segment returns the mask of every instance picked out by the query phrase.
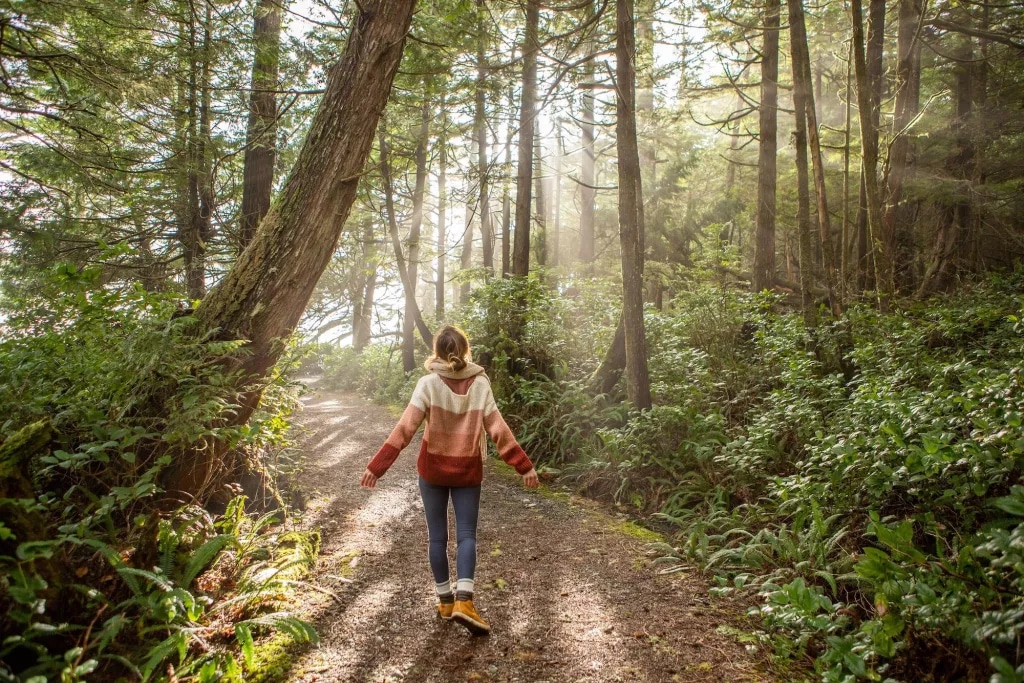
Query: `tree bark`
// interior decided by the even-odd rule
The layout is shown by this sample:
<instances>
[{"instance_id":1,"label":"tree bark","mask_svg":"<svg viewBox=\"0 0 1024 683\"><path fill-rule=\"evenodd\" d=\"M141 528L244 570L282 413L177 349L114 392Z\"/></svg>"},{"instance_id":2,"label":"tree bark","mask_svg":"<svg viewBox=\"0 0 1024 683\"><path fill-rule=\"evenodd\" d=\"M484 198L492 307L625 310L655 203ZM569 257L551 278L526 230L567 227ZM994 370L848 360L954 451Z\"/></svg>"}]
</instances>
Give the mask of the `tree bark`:
<instances>
[{"instance_id":1,"label":"tree bark","mask_svg":"<svg viewBox=\"0 0 1024 683\"><path fill-rule=\"evenodd\" d=\"M642 410L652 407L643 314L644 233L644 215L642 197L642 180L635 119L635 83L634 62L635 54L633 0L616 0L616 126L618 161L619 215L623 286L623 324L625 333L627 394L633 404Z\"/></svg>"},{"instance_id":2,"label":"tree bark","mask_svg":"<svg viewBox=\"0 0 1024 683\"><path fill-rule=\"evenodd\" d=\"M654 137L654 113L656 81L654 67L654 26L655 4L654 0L639 0L635 8L636 53L635 60L637 86L636 97L636 113L638 124L638 142L640 162L643 184L649 192L655 187L656 155L656 147Z\"/></svg>"},{"instance_id":3,"label":"tree bark","mask_svg":"<svg viewBox=\"0 0 1024 683\"><path fill-rule=\"evenodd\" d=\"M443 320L445 316L445 298L447 247L447 161L447 127L448 117L445 96L442 91L441 98L441 132L438 139L439 149L438 200L437 253L437 263L435 287L435 314L438 320Z\"/></svg>"},{"instance_id":4,"label":"tree bark","mask_svg":"<svg viewBox=\"0 0 1024 683\"><path fill-rule=\"evenodd\" d=\"M507 125L503 171L502 224L502 251L501 274L502 278L508 277L511 265L511 200L510 196L511 184L511 153L513 130L513 121L511 116ZM509 112L513 111L514 95L511 87L508 94Z\"/></svg>"},{"instance_id":5,"label":"tree bark","mask_svg":"<svg viewBox=\"0 0 1024 683\"><path fill-rule=\"evenodd\" d=\"M797 213L799 274L802 309L805 325L810 328L817 326L817 313L812 296L814 263L811 238L809 184L807 142L808 81L804 76L802 47L806 47L805 39L802 46L799 27L802 26L802 5L796 0L788 0L790 30L791 62L793 77L793 98L795 125L794 140L797 177Z\"/></svg>"},{"instance_id":6,"label":"tree bark","mask_svg":"<svg viewBox=\"0 0 1024 683\"><path fill-rule=\"evenodd\" d=\"M353 348L358 352L362 351L369 343L372 333L372 317L377 279L377 269L376 246L372 220L366 219L363 225L363 235L361 249L361 263L362 271L357 286L353 292L353 317L352 324Z\"/></svg>"},{"instance_id":7,"label":"tree bark","mask_svg":"<svg viewBox=\"0 0 1024 683\"><path fill-rule=\"evenodd\" d=\"M428 349L434 345L432 335L422 318L416 298L415 267L406 260L400 237L394 200L393 181L389 157L390 153L382 124L379 138L380 150L380 166L383 183L386 216L390 235L405 299L406 319L411 319ZM403 333L403 366L407 373L415 369L415 360L409 368L406 354L406 335ZM409 345L414 347L414 342ZM403 332L405 325L403 320ZM418 234L416 240L418 244Z\"/></svg>"},{"instance_id":8,"label":"tree bark","mask_svg":"<svg viewBox=\"0 0 1024 683\"><path fill-rule=\"evenodd\" d=\"M471 291L471 285L466 272L470 270L472 266L472 249L473 237L472 224L475 212L472 206L466 206L466 214L465 229L463 234L463 238L460 262L463 278L458 290L459 296L458 304L463 304L467 301Z\"/></svg>"},{"instance_id":9,"label":"tree bark","mask_svg":"<svg viewBox=\"0 0 1024 683\"><path fill-rule=\"evenodd\" d=\"M534 171L534 206L533 225L530 232L533 237L534 249L537 265L541 267L549 265L547 261L548 243L546 207L546 195L544 187L543 167L542 167L544 155L541 141L539 135L535 138L535 149L533 157L535 166Z\"/></svg>"},{"instance_id":10,"label":"tree bark","mask_svg":"<svg viewBox=\"0 0 1024 683\"><path fill-rule=\"evenodd\" d=\"M199 46L200 21L193 9L190 13L188 33L190 62L188 93L188 166L185 233L183 240L187 292L190 299L202 299L206 293L206 255L208 243L212 237L213 181L210 165L210 83L212 54L211 49L211 8L207 6L206 16L202 24L202 47Z\"/></svg>"},{"instance_id":11,"label":"tree bark","mask_svg":"<svg viewBox=\"0 0 1024 683\"><path fill-rule=\"evenodd\" d=\"M251 241L258 225L270 208L276 158L277 110L275 91L278 85L281 26L284 0L260 0L255 8L253 34L254 54L243 172L243 191L240 212L239 251L243 250Z\"/></svg>"},{"instance_id":12,"label":"tree bark","mask_svg":"<svg viewBox=\"0 0 1024 683\"><path fill-rule=\"evenodd\" d=\"M608 395L612 392L619 381L626 366L626 355L625 332L621 315L611 344L601 364L595 373L591 382L591 392Z\"/></svg>"},{"instance_id":13,"label":"tree bark","mask_svg":"<svg viewBox=\"0 0 1024 683\"><path fill-rule=\"evenodd\" d=\"M947 289L956 273L958 264L967 261L968 238L973 222L974 207L970 197L973 192L972 182L975 178L976 151L970 127L975 95L975 71L973 39L968 35L961 35L956 55L954 89L955 115L949 127L955 138L955 145L945 164L951 180L961 187L947 201L944 220L940 223L934 241L934 250L917 295L921 297Z\"/></svg>"},{"instance_id":14,"label":"tree bark","mask_svg":"<svg viewBox=\"0 0 1024 683\"><path fill-rule=\"evenodd\" d=\"M585 43L589 59L584 63L583 74L581 125L581 151L582 157L580 195L581 199L579 260L585 264L590 264L591 269L596 256L595 233L595 201L596 195L595 184L595 115L593 90L595 78L595 69L592 57L597 50L596 41L592 38ZM592 20L595 12L593 3L589 2L587 8L587 21Z\"/></svg>"},{"instance_id":15,"label":"tree bark","mask_svg":"<svg viewBox=\"0 0 1024 683\"><path fill-rule=\"evenodd\" d=\"M755 254L751 288L756 292L773 288L775 276L775 222L776 214L777 148L778 74L780 7L780 0L769 0L765 12L761 72L761 87L759 111L759 137L757 203L755 222Z\"/></svg>"},{"instance_id":16,"label":"tree bark","mask_svg":"<svg viewBox=\"0 0 1024 683\"><path fill-rule=\"evenodd\" d=\"M530 239L532 203L531 192L536 109L538 37L540 4L539 0L527 0L526 11L526 27L523 46L523 63L518 155L516 209L516 220L513 255L512 274L519 276L527 276L530 268Z\"/></svg>"},{"instance_id":17,"label":"tree bark","mask_svg":"<svg viewBox=\"0 0 1024 683\"><path fill-rule=\"evenodd\" d=\"M862 145L862 163L867 209L868 231L874 257L877 296L880 310L887 311L891 302L893 287L892 265L881 237L881 199L877 173L878 150L877 139L877 110L869 77L865 52L862 5L861 0L851 0L851 17L853 30L854 62L856 77ZM876 30L882 31L880 24Z\"/></svg>"},{"instance_id":18,"label":"tree bark","mask_svg":"<svg viewBox=\"0 0 1024 683\"><path fill-rule=\"evenodd\" d=\"M408 241L408 278L413 294L411 298L407 296L404 307L402 353L404 372L411 372L416 369L415 350L415 320L423 317L415 295L419 281L418 272L422 223L427 172L427 149L429 137L430 112L429 99L425 98L421 109L421 123L415 153L415 180L412 211Z\"/></svg>"},{"instance_id":19,"label":"tree bark","mask_svg":"<svg viewBox=\"0 0 1024 683\"><path fill-rule=\"evenodd\" d=\"M488 278L493 274L494 266L493 232L489 204L489 171L487 155L488 137L488 129L486 117L487 64L486 60L487 34L485 23L486 8L485 0L477 0L477 74L475 100L474 131L477 142L477 167L479 198L480 227L482 242L482 263Z\"/></svg>"},{"instance_id":20,"label":"tree bark","mask_svg":"<svg viewBox=\"0 0 1024 683\"><path fill-rule=\"evenodd\" d=\"M794 80L794 93L799 88L804 100L807 142L810 150L814 181L819 234L822 256L822 263L830 307L837 316L841 310L835 286L836 279L831 234L831 224L827 199L825 172L818 130L817 109L812 84L812 74L802 0L788 0Z\"/></svg>"},{"instance_id":21,"label":"tree bark","mask_svg":"<svg viewBox=\"0 0 1024 683\"><path fill-rule=\"evenodd\" d=\"M880 122L880 109L883 84L883 68L885 0L869 0L869 11L866 50L866 57L863 57L865 46L862 20L859 28L854 29L855 36L859 30L860 39L853 41L855 67L857 60L857 48L861 50L862 58L866 59L866 80L871 105L867 135L865 140L863 121L866 112L861 106L859 95L861 88L861 75L857 72L859 118L861 118L862 146L866 145L873 150L877 170L878 146L878 134ZM877 242L880 236L876 225L874 234L870 225L870 198L862 158L860 185L860 200L858 205L857 228L858 282L862 291L873 287L882 288L878 281ZM862 16L862 5L858 5L858 14Z\"/></svg>"},{"instance_id":22,"label":"tree bark","mask_svg":"<svg viewBox=\"0 0 1024 683\"><path fill-rule=\"evenodd\" d=\"M244 424L258 405L262 390L259 382L276 362L297 325L319 279L333 255L350 210L401 55L415 0L367 0L353 24L343 56L329 71L327 87L291 173L251 243L225 277L206 296L196 312L200 329L215 333L217 339L246 340L244 353L224 361L239 369L240 407L223 416L226 423ZM225 443L183 453L165 473L166 489L170 495L183 491L198 497L208 493L224 474L220 467Z\"/></svg>"},{"instance_id":23,"label":"tree bark","mask_svg":"<svg viewBox=\"0 0 1024 683\"><path fill-rule=\"evenodd\" d=\"M918 38L918 30L921 24L922 0L900 0L897 36L897 58L894 88L895 100L893 141L889 153L888 191L884 219L887 234L891 235L897 248L902 243L908 242L914 208L904 200L903 191L906 184L912 180L915 171L913 134L910 129L919 111L921 64L921 44ZM912 270L903 266L897 281L902 288L912 286L911 277Z\"/></svg>"},{"instance_id":24,"label":"tree bark","mask_svg":"<svg viewBox=\"0 0 1024 683\"><path fill-rule=\"evenodd\" d=\"M559 265L559 255L561 244L561 216L562 186L561 179L564 148L562 138L561 124L557 125L556 136L555 167L553 180L554 188L551 205L552 211L551 234L551 248L550 261L552 268Z\"/></svg>"}]
</instances>

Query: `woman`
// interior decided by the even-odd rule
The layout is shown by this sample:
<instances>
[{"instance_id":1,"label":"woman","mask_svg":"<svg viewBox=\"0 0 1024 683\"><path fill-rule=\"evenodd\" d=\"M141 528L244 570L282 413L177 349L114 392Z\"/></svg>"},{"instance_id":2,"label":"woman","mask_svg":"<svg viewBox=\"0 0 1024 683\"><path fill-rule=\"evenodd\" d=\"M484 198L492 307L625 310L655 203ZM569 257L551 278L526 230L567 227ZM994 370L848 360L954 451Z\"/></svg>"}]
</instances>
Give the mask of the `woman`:
<instances>
[{"instance_id":1,"label":"woman","mask_svg":"<svg viewBox=\"0 0 1024 683\"><path fill-rule=\"evenodd\" d=\"M473 604L474 577L476 561L476 534L487 434L495 442L500 457L522 476L527 488L538 487L538 478L530 459L516 441L497 408L490 385L482 367L472 363L468 338L459 328L447 325L435 336L433 356L424 364L429 373L420 379L398 424L366 469L360 482L363 487L372 488L410 442L423 421L427 421L417 463L420 490L428 529L430 566L436 585L439 616L459 622L475 635L488 634L491 628L476 611ZM457 580L454 592L451 586L447 551L449 498L455 511L457 535Z\"/></svg>"}]
</instances>

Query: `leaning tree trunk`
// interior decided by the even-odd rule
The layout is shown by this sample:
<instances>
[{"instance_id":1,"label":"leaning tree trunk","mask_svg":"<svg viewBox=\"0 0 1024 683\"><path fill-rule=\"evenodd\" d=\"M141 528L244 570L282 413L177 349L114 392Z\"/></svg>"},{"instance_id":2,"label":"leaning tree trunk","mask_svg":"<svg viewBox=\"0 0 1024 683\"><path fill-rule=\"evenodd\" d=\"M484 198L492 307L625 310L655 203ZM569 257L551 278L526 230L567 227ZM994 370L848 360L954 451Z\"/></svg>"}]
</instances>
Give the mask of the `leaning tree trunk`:
<instances>
[{"instance_id":1,"label":"leaning tree trunk","mask_svg":"<svg viewBox=\"0 0 1024 683\"><path fill-rule=\"evenodd\" d=\"M616 126L618 161L619 215L623 286L623 324L625 333L627 394L630 401L641 410L652 407L643 314L644 226L641 171L636 129L634 60L635 54L633 4L632 0L618 0L616 4Z\"/></svg>"},{"instance_id":2,"label":"leaning tree trunk","mask_svg":"<svg viewBox=\"0 0 1024 683\"><path fill-rule=\"evenodd\" d=\"M755 224L755 253L752 277L752 289L756 292L772 288L775 280L775 240L777 159L778 59L779 46L780 0L769 0L765 13L761 71L761 87L759 113L759 139L757 201Z\"/></svg>"},{"instance_id":3,"label":"leaning tree trunk","mask_svg":"<svg viewBox=\"0 0 1024 683\"><path fill-rule=\"evenodd\" d=\"M277 108L275 92L278 83L281 27L284 0L260 0L255 9L253 36L254 53L245 154L243 166L243 190L240 214L239 246L242 250L250 243L258 225L270 208L276 155Z\"/></svg>"},{"instance_id":4,"label":"leaning tree trunk","mask_svg":"<svg viewBox=\"0 0 1024 683\"><path fill-rule=\"evenodd\" d=\"M532 199L531 192L537 89L537 59L539 50L538 37L540 4L539 0L527 0L526 13L526 28L523 46L523 64L518 153L516 205L512 274L519 276L528 276L530 261L530 238Z\"/></svg>"},{"instance_id":5,"label":"leaning tree trunk","mask_svg":"<svg viewBox=\"0 0 1024 683\"><path fill-rule=\"evenodd\" d=\"M215 334L218 339L246 339L244 352L228 361L239 371L240 408L223 416L225 421L236 424L246 423L262 397L260 381L275 364L299 321L317 283L335 251L362 177L380 116L401 58L415 0L367 0L352 25L345 52L329 73L326 90L302 148L281 193L258 228L254 239L222 281L206 296L196 312L200 328ZM217 444L180 455L164 478L168 493L185 492L198 496L208 493L224 476L220 463L225 444Z\"/></svg>"}]
</instances>

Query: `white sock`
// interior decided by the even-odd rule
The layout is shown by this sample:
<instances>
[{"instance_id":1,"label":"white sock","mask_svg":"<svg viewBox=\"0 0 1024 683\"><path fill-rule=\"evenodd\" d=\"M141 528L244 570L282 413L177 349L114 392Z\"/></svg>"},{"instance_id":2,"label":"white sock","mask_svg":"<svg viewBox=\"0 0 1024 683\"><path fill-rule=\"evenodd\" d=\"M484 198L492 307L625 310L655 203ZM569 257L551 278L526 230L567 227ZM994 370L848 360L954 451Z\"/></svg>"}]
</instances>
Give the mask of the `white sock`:
<instances>
[{"instance_id":1,"label":"white sock","mask_svg":"<svg viewBox=\"0 0 1024 683\"><path fill-rule=\"evenodd\" d=\"M452 590L450 581L446 581L444 582L435 584L437 595L448 595L452 593Z\"/></svg>"},{"instance_id":2,"label":"white sock","mask_svg":"<svg viewBox=\"0 0 1024 683\"><path fill-rule=\"evenodd\" d=\"M461 578L457 580L456 587L456 591L460 592L473 593L474 589L474 579L463 579Z\"/></svg>"}]
</instances>

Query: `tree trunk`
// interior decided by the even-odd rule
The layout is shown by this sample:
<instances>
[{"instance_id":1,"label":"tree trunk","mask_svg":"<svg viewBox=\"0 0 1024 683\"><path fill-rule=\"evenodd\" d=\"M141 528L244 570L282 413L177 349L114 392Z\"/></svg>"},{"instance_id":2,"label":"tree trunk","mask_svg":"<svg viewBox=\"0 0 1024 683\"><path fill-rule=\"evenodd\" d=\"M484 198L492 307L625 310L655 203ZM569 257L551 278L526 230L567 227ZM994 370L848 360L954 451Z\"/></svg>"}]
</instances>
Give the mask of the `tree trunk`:
<instances>
[{"instance_id":1,"label":"tree trunk","mask_svg":"<svg viewBox=\"0 0 1024 683\"><path fill-rule=\"evenodd\" d=\"M635 12L636 47L635 66L637 86L636 97L636 114L639 128L638 137L639 154L643 185L649 193L655 188L656 148L654 137L655 74L654 67L654 47L655 41L654 28L655 0L640 0L636 3Z\"/></svg>"},{"instance_id":2,"label":"tree trunk","mask_svg":"<svg viewBox=\"0 0 1024 683\"><path fill-rule=\"evenodd\" d=\"M477 74L475 100L474 131L477 142L479 204L481 239L482 237L483 266L488 278L493 274L494 266L493 232L489 204L489 170L487 157L488 129L486 118L486 94L487 82L486 43L488 34L485 25L486 9L485 0L477 0Z\"/></svg>"},{"instance_id":3,"label":"tree trunk","mask_svg":"<svg viewBox=\"0 0 1024 683\"><path fill-rule=\"evenodd\" d=\"M353 315L352 326L353 348L358 352L362 351L369 343L372 333L372 315L373 311L378 268L375 239L372 220L366 219L363 225L363 233L360 262L362 270L357 286L353 292Z\"/></svg>"},{"instance_id":4,"label":"tree trunk","mask_svg":"<svg viewBox=\"0 0 1024 683\"><path fill-rule=\"evenodd\" d=\"M813 267L814 263L811 237L809 183L807 146L808 82L804 75L800 28L802 24L802 5L796 0L788 0L790 29L791 63L793 75L793 98L795 125L794 140L797 177L797 197L798 257L800 269L800 287L802 307L805 325L810 328L817 326L817 313L812 294L813 284Z\"/></svg>"},{"instance_id":5,"label":"tree trunk","mask_svg":"<svg viewBox=\"0 0 1024 683\"><path fill-rule=\"evenodd\" d=\"M207 245L212 236L213 181L209 161L210 115L211 33L212 9L208 6L202 29L202 48L198 44L199 20L194 11L190 12L189 39L190 68L188 91L188 168L186 210L186 232L183 240L187 292L190 299L201 299L206 293L206 259Z\"/></svg>"},{"instance_id":6,"label":"tree trunk","mask_svg":"<svg viewBox=\"0 0 1024 683\"><path fill-rule=\"evenodd\" d=\"M844 159L843 182L843 220L840 241L840 280L844 301L849 287L849 257L852 245L850 237L852 234L850 216L850 178L852 130L851 122L852 116L852 76L853 48L851 40L848 50L845 91L844 132L844 144L843 155Z\"/></svg>"},{"instance_id":7,"label":"tree trunk","mask_svg":"<svg viewBox=\"0 0 1024 683\"><path fill-rule=\"evenodd\" d=\"M755 254L752 278L752 287L755 292L773 288L775 276L775 221L776 215L778 72L780 11L780 0L769 0L765 12L761 72L761 87L759 113L759 137L757 203L755 222Z\"/></svg>"},{"instance_id":8,"label":"tree trunk","mask_svg":"<svg viewBox=\"0 0 1024 683\"><path fill-rule=\"evenodd\" d=\"M502 216L502 252L501 275L504 278L508 277L511 265L511 200L510 196L511 174L511 152L513 129L513 121L510 116L506 132L503 179ZM509 112L513 111L514 97L512 87L508 92Z\"/></svg>"},{"instance_id":9,"label":"tree trunk","mask_svg":"<svg viewBox=\"0 0 1024 683\"><path fill-rule=\"evenodd\" d=\"M255 8L253 33L254 53L245 153L243 168L243 192L240 212L239 251L243 250L251 241L258 225L270 208L276 158L277 111L275 91L278 85L281 26L284 0L260 0Z\"/></svg>"},{"instance_id":10,"label":"tree trunk","mask_svg":"<svg viewBox=\"0 0 1024 683\"><path fill-rule=\"evenodd\" d=\"M914 176L914 148L913 135L910 128L918 113L920 97L921 44L918 38L918 30L921 24L922 0L901 0L899 7L896 72L894 85L895 101L893 140L889 155L888 190L884 220L887 234L891 235L896 245L908 243L914 212L914 207L904 201L903 188ZM898 281L901 289L912 287L912 269L905 266L910 263L910 258L904 258L898 274Z\"/></svg>"},{"instance_id":11,"label":"tree trunk","mask_svg":"<svg viewBox=\"0 0 1024 683\"><path fill-rule=\"evenodd\" d=\"M430 112L429 99L425 98L421 109L422 114L415 155L416 170L411 221L408 242L409 255L408 266L408 278L414 296L406 298L404 309L402 350L404 371L407 373L415 370L417 364L415 358L415 319L422 316L415 293L419 282L418 271L420 252L420 243L427 172L427 149L429 137Z\"/></svg>"},{"instance_id":12,"label":"tree trunk","mask_svg":"<svg viewBox=\"0 0 1024 683\"><path fill-rule=\"evenodd\" d=\"M878 116L868 72L865 51L862 5L861 0L851 0L851 17L853 29L854 63L856 76L862 144L862 163L867 209L868 230L874 259L879 308L884 311L888 311L893 291L892 263L881 239L881 199L877 173L877 125L873 123ZM883 27L879 24L876 28L880 33ZM878 0L872 0L872 5L877 4Z\"/></svg>"},{"instance_id":13,"label":"tree trunk","mask_svg":"<svg viewBox=\"0 0 1024 683\"><path fill-rule=\"evenodd\" d=\"M472 268L472 222L475 216L475 212L471 206L466 206L466 214L465 229L463 234L463 238L460 262L463 278L459 286L459 304L464 304L468 299L471 290L471 286L467 272Z\"/></svg>"},{"instance_id":14,"label":"tree trunk","mask_svg":"<svg viewBox=\"0 0 1024 683\"><path fill-rule=\"evenodd\" d=\"M433 347L432 335L422 318L416 299L416 291L415 269L412 263L407 263L401 241L394 202L393 181L389 156L390 152L385 135L384 127L382 124L379 138L380 150L380 166L384 187L385 209L390 236L405 300L405 309L407 318L413 321L428 349ZM412 367L408 367L408 358L406 354L406 336L403 334L403 365L407 373L415 369L415 361L412 362ZM416 235L417 247L418 252L418 235Z\"/></svg>"},{"instance_id":15,"label":"tree trunk","mask_svg":"<svg viewBox=\"0 0 1024 683\"><path fill-rule=\"evenodd\" d=\"M216 339L246 339L244 352L227 361L239 369L240 407L223 416L227 424L245 424L259 403L261 388L259 381L277 361L300 318L320 277L333 255L356 194L358 180L363 174L380 114L385 106L411 20L415 0L368 0L353 24L342 59L330 69L326 90L297 159L279 197L258 228L254 239L222 281L206 296L196 312L200 329L216 333ZM165 471L165 488L170 496L182 491L201 498L219 485L222 476L221 457L227 445L222 443L194 449L177 457L172 467Z\"/></svg>"},{"instance_id":16,"label":"tree trunk","mask_svg":"<svg viewBox=\"0 0 1024 683\"><path fill-rule=\"evenodd\" d=\"M818 132L817 109L812 84L812 73L805 25L802 0L789 0L789 12L794 79L794 93L799 87L804 99L807 141L810 151L814 179L818 224L823 267L830 308L837 316L841 311L835 285L834 259L831 234L831 225L827 199L824 165Z\"/></svg>"},{"instance_id":17,"label":"tree trunk","mask_svg":"<svg viewBox=\"0 0 1024 683\"><path fill-rule=\"evenodd\" d=\"M632 0L616 0L616 128L618 161L619 215L623 286L623 323L625 336L627 392L630 401L642 410L652 407L643 314L644 220L641 171L635 119L634 24Z\"/></svg>"},{"instance_id":18,"label":"tree trunk","mask_svg":"<svg viewBox=\"0 0 1024 683\"><path fill-rule=\"evenodd\" d=\"M854 28L854 35L861 35L860 39L853 41L855 67L857 60L857 49L861 51L862 59L866 59L866 82L870 95L869 100L871 104L867 139L863 137L865 129L863 122L867 111L863 109L859 99L861 87L861 75L857 73L859 115L861 120L862 146L867 145L873 152L877 174L878 137L883 79L883 68L885 0L869 0L869 9L866 56L862 19L859 26ZM877 224L873 229L870 225L871 202L862 157L860 195L857 220L859 276L858 281L862 291L875 287L880 290L884 286L879 281L877 248L880 235ZM858 16L862 16L862 5L858 3ZM876 200L880 201L880 192Z\"/></svg>"},{"instance_id":19,"label":"tree trunk","mask_svg":"<svg viewBox=\"0 0 1024 683\"><path fill-rule=\"evenodd\" d=\"M593 89L595 85L595 69L592 57L597 50L596 43L592 37L587 43L586 49L589 57L584 65L583 71L581 127L581 152L582 156L580 196L581 198L579 260L585 264L591 264L591 269L596 256L595 233L595 201L596 195L595 184L595 114ZM592 1L587 7L587 21L592 20L595 10Z\"/></svg>"},{"instance_id":20,"label":"tree trunk","mask_svg":"<svg viewBox=\"0 0 1024 683\"><path fill-rule=\"evenodd\" d=\"M444 92L441 96L441 132L438 137L439 153L438 196L437 255L437 263L435 287L435 314L438 320L443 320L445 316L445 296L447 247L447 147L447 107Z\"/></svg>"},{"instance_id":21,"label":"tree trunk","mask_svg":"<svg viewBox=\"0 0 1024 683\"><path fill-rule=\"evenodd\" d=\"M555 168L553 180L554 188L551 205L552 211L551 234L551 251L549 260L552 267L559 266L559 258L561 235L561 213L562 189L561 178L564 147L562 137L561 125L558 124L556 135Z\"/></svg>"},{"instance_id":22,"label":"tree trunk","mask_svg":"<svg viewBox=\"0 0 1024 683\"><path fill-rule=\"evenodd\" d=\"M538 37L540 4L539 0L527 0L526 11L526 27L523 46L523 65L518 154L516 209L516 224L513 253L512 274L519 276L528 276L530 263L530 240L532 200L531 193L533 159L532 157L535 134L536 101L537 93L537 58L539 50Z\"/></svg>"},{"instance_id":23,"label":"tree trunk","mask_svg":"<svg viewBox=\"0 0 1024 683\"><path fill-rule=\"evenodd\" d=\"M970 128L974 99L974 74L975 70L973 40L969 35L961 35L959 48L956 53L954 96L956 104L956 115L949 126L957 144L946 161L946 169L952 181L959 186L949 199L945 214L945 220L940 223L934 242L934 251L917 296L923 297L929 294L947 289L956 273L958 262L963 263L967 256L967 241L973 222L974 207L970 198L973 191L972 182L975 177L976 151Z\"/></svg>"},{"instance_id":24,"label":"tree trunk","mask_svg":"<svg viewBox=\"0 0 1024 683\"><path fill-rule=\"evenodd\" d=\"M622 316L620 317L612 342L601 364L595 373L591 382L591 388L593 392L607 395L611 393L620 379L627 362L626 356L625 333Z\"/></svg>"},{"instance_id":25,"label":"tree trunk","mask_svg":"<svg viewBox=\"0 0 1024 683\"><path fill-rule=\"evenodd\" d=\"M533 157L535 166L533 171L535 188L533 226L530 233L534 235L534 253L538 267L544 267L548 266L547 259L548 241L546 213L546 194L544 189L543 164L544 153L539 135L535 138L535 149Z\"/></svg>"}]
</instances>

